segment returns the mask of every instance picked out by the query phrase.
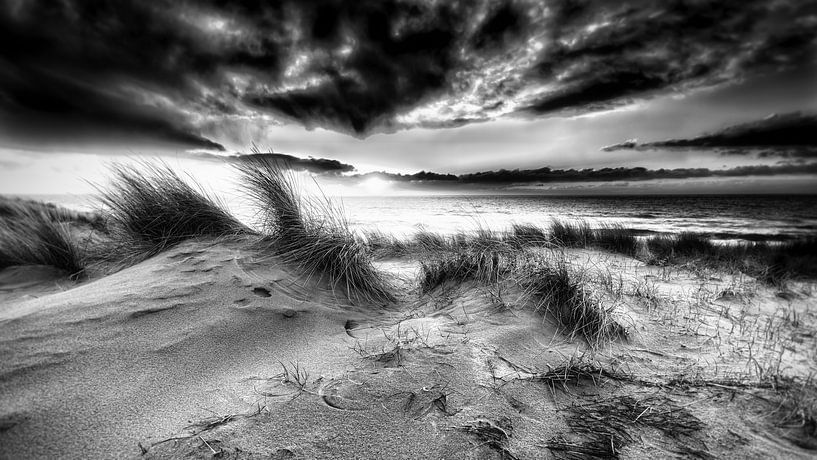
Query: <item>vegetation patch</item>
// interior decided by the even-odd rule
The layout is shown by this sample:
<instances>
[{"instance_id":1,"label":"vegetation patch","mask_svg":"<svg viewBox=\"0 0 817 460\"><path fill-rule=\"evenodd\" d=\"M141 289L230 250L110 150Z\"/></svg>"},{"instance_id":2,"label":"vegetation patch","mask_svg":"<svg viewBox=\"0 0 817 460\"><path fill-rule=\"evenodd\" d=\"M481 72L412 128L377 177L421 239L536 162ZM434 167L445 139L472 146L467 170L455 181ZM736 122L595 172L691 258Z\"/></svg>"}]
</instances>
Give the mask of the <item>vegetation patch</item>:
<instances>
[{"instance_id":1,"label":"vegetation patch","mask_svg":"<svg viewBox=\"0 0 817 460\"><path fill-rule=\"evenodd\" d=\"M600 248L608 251L627 255L633 257L637 254L639 247L639 243L632 230L628 229L622 225L618 224L611 224L599 228L593 231L593 244Z\"/></svg>"},{"instance_id":2,"label":"vegetation patch","mask_svg":"<svg viewBox=\"0 0 817 460\"><path fill-rule=\"evenodd\" d=\"M535 261L524 267L520 282L527 295L533 300L535 309L544 315L552 318L567 331L570 337L581 336L592 346L600 345L617 338L627 338L626 329L614 320L611 310L604 307L598 301L583 285L580 279L569 270L566 262L559 262L554 265L547 262Z\"/></svg>"},{"instance_id":3,"label":"vegetation patch","mask_svg":"<svg viewBox=\"0 0 817 460\"><path fill-rule=\"evenodd\" d=\"M443 256L427 262L422 262L421 267L420 287L422 293L426 293L448 282L462 283L469 280L473 280L485 283L497 283L502 275L508 273L511 268L507 258L498 252L488 251L466 251L455 254Z\"/></svg>"},{"instance_id":4,"label":"vegetation patch","mask_svg":"<svg viewBox=\"0 0 817 460\"><path fill-rule=\"evenodd\" d=\"M704 428L705 424L686 409L675 404L671 399L660 396L651 396L639 399L629 396L620 396L612 398L568 407L565 419L572 433L555 437L547 443L547 447L559 458L618 458L622 448L635 441L631 433L636 428L650 428L658 430L678 443L682 455L693 458L711 458L702 442L695 439L692 435Z\"/></svg>"},{"instance_id":5,"label":"vegetation patch","mask_svg":"<svg viewBox=\"0 0 817 460\"><path fill-rule=\"evenodd\" d=\"M547 247L551 245L551 240L548 234L540 227L530 224L513 224L510 233L507 238L510 244L518 247L533 246L538 246Z\"/></svg>"},{"instance_id":6,"label":"vegetation patch","mask_svg":"<svg viewBox=\"0 0 817 460\"><path fill-rule=\"evenodd\" d=\"M789 280L795 278L817 278L817 237L807 238L780 243L750 242L729 245L725 244L714 244L704 235L686 232L676 235L659 235L649 238L646 243L649 253L648 262L658 264L689 265L745 273L771 285L782 287Z\"/></svg>"},{"instance_id":7,"label":"vegetation patch","mask_svg":"<svg viewBox=\"0 0 817 460\"><path fill-rule=\"evenodd\" d=\"M66 223L53 219L54 214L46 211L47 208L17 204L13 208L14 217L0 219L0 269L15 265L48 265L64 270L74 278L83 274L86 266L85 257Z\"/></svg>"},{"instance_id":8,"label":"vegetation patch","mask_svg":"<svg viewBox=\"0 0 817 460\"><path fill-rule=\"evenodd\" d=\"M244 188L259 209L263 230L266 236L262 242L263 247L272 251L286 262L299 267L309 277L314 275L327 276L333 288L342 290L350 299L374 302L389 302L395 300L383 275L371 264L370 253L366 247L351 231L341 209L337 208L327 198L313 199L299 195L294 175L288 171L285 164L262 157L253 157L240 162L237 167L242 176Z\"/></svg>"},{"instance_id":9,"label":"vegetation patch","mask_svg":"<svg viewBox=\"0 0 817 460\"><path fill-rule=\"evenodd\" d=\"M119 165L112 166L113 179L109 187L99 189L100 199L109 214L110 248L105 248L101 257L108 261L128 265L138 262L189 239L205 236L216 237L251 232L248 228L231 215L223 204L201 191L199 187L188 183L167 166L144 163L138 167Z\"/></svg>"},{"instance_id":10,"label":"vegetation patch","mask_svg":"<svg viewBox=\"0 0 817 460\"><path fill-rule=\"evenodd\" d=\"M510 449L509 443L513 433L513 427L510 419L503 417L495 421L487 418L480 418L466 423L458 427L458 429L474 436L479 442L481 446L486 446L498 453L501 459L506 460L513 460L517 459Z\"/></svg>"},{"instance_id":11,"label":"vegetation patch","mask_svg":"<svg viewBox=\"0 0 817 460\"><path fill-rule=\"evenodd\" d=\"M591 228L586 221L569 222L558 220L553 220L550 226L550 234L552 243L557 246L566 247L588 247L593 241L594 236Z\"/></svg>"}]
</instances>

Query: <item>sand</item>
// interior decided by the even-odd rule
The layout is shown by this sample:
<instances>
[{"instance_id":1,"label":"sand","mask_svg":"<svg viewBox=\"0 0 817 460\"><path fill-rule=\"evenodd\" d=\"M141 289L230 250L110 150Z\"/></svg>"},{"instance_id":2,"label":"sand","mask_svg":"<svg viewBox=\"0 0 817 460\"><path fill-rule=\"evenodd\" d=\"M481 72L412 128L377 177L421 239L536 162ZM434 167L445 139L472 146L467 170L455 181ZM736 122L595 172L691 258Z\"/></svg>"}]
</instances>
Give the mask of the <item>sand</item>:
<instances>
[{"instance_id":1,"label":"sand","mask_svg":"<svg viewBox=\"0 0 817 460\"><path fill-rule=\"evenodd\" d=\"M813 458L817 452L799 428L781 426L770 390L729 386L723 378L739 374L749 378L776 365L786 375L806 376L816 368L814 284L798 283L785 294L743 277L646 266L634 259L581 249L567 254L630 332L630 339L593 352L529 309L515 307L514 292L495 294L471 282L421 295L414 290L417 262L403 258L378 264L394 275L403 294L393 306L354 305L336 296L320 280L304 280L274 259L259 260L242 241L190 241L147 261L107 277L74 284L44 270L37 277L0 272L0 458L547 458L560 455L558 443L581 444L581 419L593 421L589 409L608 402L638 402L639 417L630 417L615 453L623 458L656 458L690 456L728 458ZM634 377L629 381L600 378L570 386L550 385L536 377L580 356ZM671 436L652 421L659 414L695 422L688 432ZM722 384L666 383L679 376Z\"/></svg>"}]
</instances>

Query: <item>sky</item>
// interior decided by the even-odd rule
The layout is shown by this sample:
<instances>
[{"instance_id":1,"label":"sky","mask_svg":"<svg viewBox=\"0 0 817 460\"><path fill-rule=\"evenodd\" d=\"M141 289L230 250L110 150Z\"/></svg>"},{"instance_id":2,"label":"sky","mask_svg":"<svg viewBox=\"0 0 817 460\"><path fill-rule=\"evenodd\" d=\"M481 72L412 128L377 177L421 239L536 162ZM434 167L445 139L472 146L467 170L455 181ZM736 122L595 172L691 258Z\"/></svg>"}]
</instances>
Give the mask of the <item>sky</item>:
<instances>
[{"instance_id":1,"label":"sky","mask_svg":"<svg viewBox=\"0 0 817 460\"><path fill-rule=\"evenodd\" d=\"M696 0L610 2L601 0L489 1L394 0L350 1L157 1L3 0L0 4L0 193L83 193L104 180L107 164L158 157L208 183L225 186L230 164L257 148L316 176L339 193L746 193L750 192L817 193L817 4L794 0L709 2Z\"/></svg>"}]
</instances>

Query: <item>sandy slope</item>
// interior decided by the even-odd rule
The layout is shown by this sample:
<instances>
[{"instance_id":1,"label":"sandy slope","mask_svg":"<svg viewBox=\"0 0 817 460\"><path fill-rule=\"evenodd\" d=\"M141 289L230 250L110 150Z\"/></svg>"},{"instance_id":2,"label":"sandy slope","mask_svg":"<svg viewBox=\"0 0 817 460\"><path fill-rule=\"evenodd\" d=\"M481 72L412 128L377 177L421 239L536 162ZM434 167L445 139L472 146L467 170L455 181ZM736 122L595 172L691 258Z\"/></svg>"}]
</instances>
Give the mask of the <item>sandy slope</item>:
<instances>
[{"instance_id":1,"label":"sandy slope","mask_svg":"<svg viewBox=\"0 0 817 460\"><path fill-rule=\"evenodd\" d=\"M65 292L3 306L0 310L0 407L2 411L2 438L0 456L67 457L98 457L140 454L137 442L145 444L173 433L190 421L216 414L246 410L255 401L251 386L241 384L244 378L278 372L278 361L300 361L312 369L339 372L346 347L341 337L346 337L344 322L356 316L351 310L331 305L327 293L313 293L309 302L290 281L292 277L281 269L253 263L232 245L188 244L140 265ZM272 297L260 297L253 288L268 289Z\"/></svg>"},{"instance_id":2,"label":"sandy slope","mask_svg":"<svg viewBox=\"0 0 817 460\"><path fill-rule=\"evenodd\" d=\"M791 441L800 432L775 428L767 405L755 391L724 386L666 385L666 376L695 376L745 368L749 332L728 332L727 319L742 316L741 329L749 330L750 318L756 318L754 332L776 327L762 320L783 310L799 312L798 329L805 337L780 358L792 373L814 370L814 304L807 291L785 300L752 284L725 278L707 279L682 271L667 274L629 259L582 251L570 255L574 263L587 267L588 282L608 286L610 300L631 332L631 341L614 345L594 357L639 379L642 383L601 379L569 387L553 386L533 378L585 350L532 312L504 306L482 288L470 284L420 297L413 292L389 310L343 304L316 282L302 282L273 261L258 261L238 242L190 242L128 270L58 293L50 284L43 297L20 295L0 298L0 458L10 458L210 457L269 458L543 458L560 453L545 446L558 438L576 443L575 407L625 397L645 401L643 414L630 418L620 456L639 458L689 455L743 458L807 458L816 454ZM681 436L669 435L650 421L664 412L692 417L700 423ZM756 334L748 349L758 363L775 357L773 347L762 348ZM412 264L398 261L386 267L410 275ZM499 295L513 305L513 293Z\"/></svg>"}]
</instances>

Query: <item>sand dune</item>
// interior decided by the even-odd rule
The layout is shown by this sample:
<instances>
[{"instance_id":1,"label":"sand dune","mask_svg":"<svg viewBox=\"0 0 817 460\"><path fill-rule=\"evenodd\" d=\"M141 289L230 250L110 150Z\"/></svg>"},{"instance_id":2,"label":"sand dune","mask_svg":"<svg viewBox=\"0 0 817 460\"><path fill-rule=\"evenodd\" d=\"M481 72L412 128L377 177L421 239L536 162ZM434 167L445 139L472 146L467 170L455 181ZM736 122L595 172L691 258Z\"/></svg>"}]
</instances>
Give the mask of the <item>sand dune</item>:
<instances>
[{"instance_id":1,"label":"sand dune","mask_svg":"<svg viewBox=\"0 0 817 460\"><path fill-rule=\"evenodd\" d=\"M168 436L190 421L220 413L243 411L254 406L256 397L242 379L278 373L278 361L299 361L313 369L335 370L346 350L344 324L349 318L360 316L331 302L329 294L312 291L310 301L298 300L299 288L291 283L292 276L278 268L252 263L235 246L191 243L140 265L71 290L7 305L1 311L3 363L0 385L3 402L3 456L14 457L22 451L34 456L98 457L140 453L137 444ZM268 289L272 297L259 297L253 289ZM326 343L316 348L314 340Z\"/></svg>"},{"instance_id":2,"label":"sand dune","mask_svg":"<svg viewBox=\"0 0 817 460\"><path fill-rule=\"evenodd\" d=\"M680 270L667 274L629 258L582 250L569 253L574 264L588 267L588 282L620 284L617 313L631 338L594 353L533 311L513 307L513 292L504 293L505 305L473 281L420 296L413 290L416 262L406 259L380 263L380 268L402 276L402 299L386 309L340 301L320 280L303 280L273 259L259 260L241 239L191 241L124 271L62 291L50 285L15 285L13 272L6 285L15 295L2 301L0 324L0 458L112 458L146 456L152 458L546 458L565 454L560 446L569 445L594 452L585 438L601 412L616 455L626 458L679 456L749 458L808 458L814 454L798 428L780 428L770 413L775 403L760 388L735 387L716 379L731 372L747 372L746 346L758 363L774 349L761 347L758 336L729 332L729 319L745 313L740 327L761 329L764 320L782 309L799 313L800 342L792 342L780 359L789 370L806 373L814 367L814 348L812 299L802 291L784 300L773 291L726 277L711 279ZM569 374L590 362L604 364L611 374ZM560 374L565 362L576 365ZM670 383L681 375L689 381ZM698 384L698 377L714 384Z\"/></svg>"}]
</instances>

